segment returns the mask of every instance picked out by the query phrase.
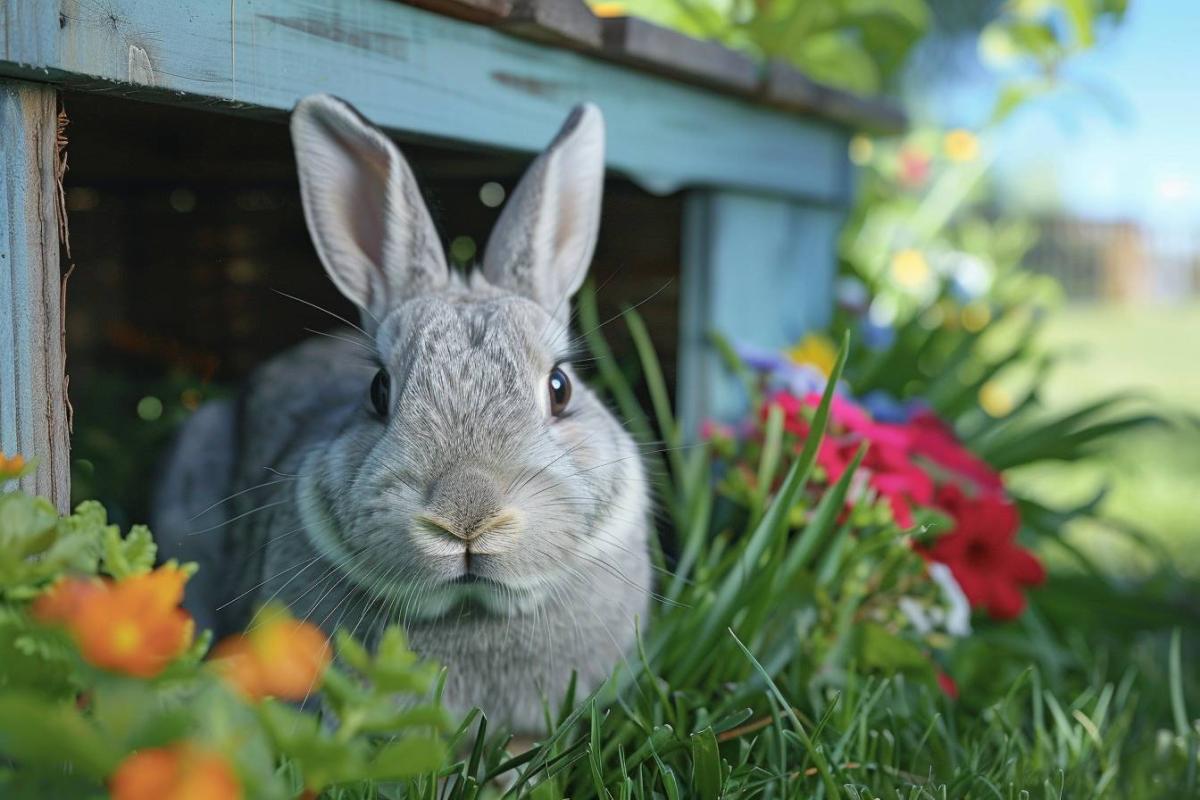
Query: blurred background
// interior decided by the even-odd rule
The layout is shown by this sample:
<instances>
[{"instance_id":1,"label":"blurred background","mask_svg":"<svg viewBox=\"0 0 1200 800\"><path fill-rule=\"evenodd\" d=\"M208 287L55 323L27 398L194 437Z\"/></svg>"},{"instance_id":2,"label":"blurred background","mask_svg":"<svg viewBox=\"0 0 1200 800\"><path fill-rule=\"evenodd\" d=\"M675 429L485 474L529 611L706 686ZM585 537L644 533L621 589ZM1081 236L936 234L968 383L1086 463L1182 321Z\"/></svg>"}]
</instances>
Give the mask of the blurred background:
<instances>
[{"instance_id":1,"label":"blurred background","mask_svg":"<svg viewBox=\"0 0 1200 800\"><path fill-rule=\"evenodd\" d=\"M993 159L990 198L995 214L1028 221L1031 244L1023 263L1028 270L1054 279L1055 302L1043 328L1042 349L1056 363L1041 383L1041 396L1049 410L1072 407L1116 393L1132 391L1179 426L1155 426L1118 438L1104 454L1071 471L1046 466L1013 477L1054 502L1082 501L1108 489L1101 503L1114 518L1133 522L1160 539L1182 570L1196 576L1200 561L1194 545L1200 513L1200 439L1184 419L1200 410L1200 160L1195 147L1191 77L1200 65L1190 32L1200 30L1200 5L1186 0L1153 0L1118 9L1094 33L1093 45L1069 58L1051 78L1058 85L1039 99L1039 86L1020 76L1019 51L986 26L974 47L943 46L936 34L918 51L903 93L920 118L987 130L986 147ZM1148 563L1098 526L1083 524L1071 532L1075 542L1099 555L1111 569L1145 571ZM1031 99L1005 115L995 104L1027 90Z\"/></svg>"},{"instance_id":2,"label":"blurred background","mask_svg":"<svg viewBox=\"0 0 1200 800\"><path fill-rule=\"evenodd\" d=\"M862 172L863 195L843 241L843 275L865 283L867 333L888 337L911 321L928 328L962 325L987 330L980 360L999 367L978 383L976 399L983 412L1004 419L1020 403L1033 400L1046 418L1116 398L1162 418L1126 431L1078 459L1054 459L1008 470L1014 488L1055 508L1088 509L1066 521L1064 538L1114 575L1145 577L1165 556L1185 575L1200 576L1200 554L1195 546L1200 508L1200 441L1194 421L1200 402L1200 158L1195 144L1193 79L1200 67L1193 36L1200 27L1200 5L1190 0L1010 0L902 0L892 3L744 2L737 0L632 0L593 4L599 14L641 14L697 36L717 39L760 55L790 60L814 78L862 93L880 92L898 99L910 114L912 130L896 141L855 136L849 153ZM899 396L916 396L928 386L918 379L911 387L893 386ZM1032 315L1029 324L1003 320L1018 311ZM1131 544L1131 527L1153 541ZM960 290L947 303L946 279ZM842 283L843 292L862 293L854 282Z\"/></svg>"}]
</instances>

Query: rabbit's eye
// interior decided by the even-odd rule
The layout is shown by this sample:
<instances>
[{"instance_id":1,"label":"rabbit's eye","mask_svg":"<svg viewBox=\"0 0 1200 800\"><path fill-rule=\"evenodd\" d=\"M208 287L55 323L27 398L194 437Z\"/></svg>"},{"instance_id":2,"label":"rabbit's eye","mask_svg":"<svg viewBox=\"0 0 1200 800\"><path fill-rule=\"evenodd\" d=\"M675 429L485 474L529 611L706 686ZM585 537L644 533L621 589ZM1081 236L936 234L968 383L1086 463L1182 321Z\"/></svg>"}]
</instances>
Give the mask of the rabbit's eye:
<instances>
[{"instance_id":1,"label":"rabbit's eye","mask_svg":"<svg viewBox=\"0 0 1200 800\"><path fill-rule=\"evenodd\" d=\"M561 415L566 409L571 397L571 383L565 372L559 367L555 367L549 374L548 383L551 413L555 416Z\"/></svg>"},{"instance_id":2,"label":"rabbit's eye","mask_svg":"<svg viewBox=\"0 0 1200 800\"><path fill-rule=\"evenodd\" d=\"M370 398L376 412L382 417L387 417L390 407L390 379L386 370L380 369L376 374L371 384L370 391Z\"/></svg>"}]
</instances>

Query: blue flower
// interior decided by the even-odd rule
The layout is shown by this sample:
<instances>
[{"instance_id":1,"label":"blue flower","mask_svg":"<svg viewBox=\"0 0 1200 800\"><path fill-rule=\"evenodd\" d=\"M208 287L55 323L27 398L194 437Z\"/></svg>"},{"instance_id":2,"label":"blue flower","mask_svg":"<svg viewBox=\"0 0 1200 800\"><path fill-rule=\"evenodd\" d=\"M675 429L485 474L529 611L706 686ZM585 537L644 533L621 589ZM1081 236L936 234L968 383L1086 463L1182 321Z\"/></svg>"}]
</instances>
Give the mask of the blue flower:
<instances>
[{"instance_id":1,"label":"blue flower","mask_svg":"<svg viewBox=\"0 0 1200 800\"><path fill-rule=\"evenodd\" d=\"M898 400L884 390L873 390L860 398L858 402L864 407L875 420L885 423L898 424L905 424L912 420L918 413L930 410L928 405L923 399L915 398L904 401Z\"/></svg>"},{"instance_id":2,"label":"blue flower","mask_svg":"<svg viewBox=\"0 0 1200 800\"><path fill-rule=\"evenodd\" d=\"M739 343L734 346L735 352L745 365L756 371L774 373L791 365L791 363L783 353L775 350Z\"/></svg>"},{"instance_id":3,"label":"blue flower","mask_svg":"<svg viewBox=\"0 0 1200 800\"><path fill-rule=\"evenodd\" d=\"M860 335L864 345L870 350L885 350L892 346L896 337L894 326L881 324L872 321L869 315L860 323Z\"/></svg>"},{"instance_id":4,"label":"blue flower","mask_svg":"<svg viewBox=\"0 0 1200 800\"><path fill-rule=\"evenodd\" d=\"M776 372L772 382L797 397L804 397L812 393L820 394L824 391L827 384L827 378L820 370L808 365L798 365L790 363L785 368Z\"/></svg>"}]
</instances>

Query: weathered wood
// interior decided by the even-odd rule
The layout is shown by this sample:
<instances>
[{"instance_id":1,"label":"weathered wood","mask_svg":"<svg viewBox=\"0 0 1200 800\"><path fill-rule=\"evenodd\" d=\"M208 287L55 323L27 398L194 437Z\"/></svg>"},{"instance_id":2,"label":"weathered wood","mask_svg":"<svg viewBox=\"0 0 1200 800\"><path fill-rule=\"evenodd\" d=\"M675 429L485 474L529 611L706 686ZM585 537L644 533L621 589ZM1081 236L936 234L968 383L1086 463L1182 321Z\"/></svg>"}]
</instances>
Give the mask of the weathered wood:
<instances>
[{"instance_id":1,"label":"weathered wood","mask_svg":"<svg viewBox=\"0 0 1200 800\"><path fill-rule=\"evenodd\" d=\"M493 23L505 19L512 11L512 0L402 0L407 3L442 15L478 23Z\"/></svg>"},{"instance_id":2,"label":"weathered wood","mask_svg":"<svg viewBox=\"0 0 1200 800\"><path fill-rule=\"evenodd\" d=\"M818 114L832 120L854 126L858 126L869 132L881 134L893 134L903 131L907 125L907 118L903 111L889 101L877 98L864 98L849 92L838 90L816 82L788 63L773 59L767 66L763 77L762 94L767 101L780 107L806 113Z\"/></svg>"},{"instance_id":3,"label":"weathered wood","mask_svg":"<svg viewBox=\"0 0 1200 800\"><path fill-rule=\"evenodd\" d=\"M0 71L34 80L164 102L198 104L244 113L284 112L305 94L323 90L346 98L370 117L403 136L424 137L495 148L531 151L541 149L573 103L588 99L603 108L609 133L608 163L654 192L668 192L684 186L719 185L830 201L846 157L839 130L821 121L803 118L568 51L517 39L490 28L444 17L390 0L266 0L192 3L151 0L63 0L61 6L41 0L0 0L10 30L0 41Z\"/></svg>"},{"instance_id":4,"label":"weathered wood","mask_svg":"<svg viewBox=\"0 0 1200 800\"><path fill-rule=\"evenodd\" d=\"M583 0L514 0L513 9L503 24L504 29L534 40L586 50L600 49L602 42L600 22Z\"/></svg>"},{"instance_id":5,"label":"weathered wood","mask_svg":"<svg viewBox=\"0 0 1200 800\"><path fill-rule=\"evenodd\" d=\"M690 191L685 205L678 393L680 418L688 435L695 436L703 419L731 420L744 411L746 399L740 385L728 374L709 336L717 331L735 344L749 344L762 348L786 348L807 331L827 324L832 307L837 237L845 212L837 207L812 205L776 197L717 190Z\"/></svg>"},{"instance_id":6,"label":"weathered wood","mask_svg":"<svg viewBox=\"0 0 1200 800\"><path fill-rule=\"evenodd\" d=\"M753 59L710 41L702 41L635 17L615 17L601 19L605 53L615 58L662 74L719 88L749 93L755 90L759 82L759 70Z\"/></svg>"},{"instance_id":7,"label":"weathered wood","mask_svg":"<svg viewBox=\"0 0 1200 800\"><path fill-rule=\"evenodd\" d=\"M22 480L22 487L51 499L61 511L69 507L69 445L62 331L56 165L57 108L55 90L41 85L0 80L0 452L21 454L39 461L36 472Z\"/></svg>"}]
</instances>

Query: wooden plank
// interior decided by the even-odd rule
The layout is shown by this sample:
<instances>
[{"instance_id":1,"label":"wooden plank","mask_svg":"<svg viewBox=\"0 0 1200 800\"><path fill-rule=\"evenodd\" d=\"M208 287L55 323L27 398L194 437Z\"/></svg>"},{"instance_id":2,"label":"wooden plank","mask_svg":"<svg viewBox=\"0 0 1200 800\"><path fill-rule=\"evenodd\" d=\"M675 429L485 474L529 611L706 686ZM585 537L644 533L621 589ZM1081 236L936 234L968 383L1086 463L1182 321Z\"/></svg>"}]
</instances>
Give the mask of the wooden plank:
<instances>
[{"instance_id":1,"label":"wooden plank","mask_svg":"<svg viewBox=\"0 0 1200 800\"><path fill-rule=\"evenodd\" d=\"M829 119L860 127L869 132L879 134L893 134L901 132L907 127L907 118L903 111L889 101L879 98L866 98L815 82L790 64L779 60L771 60L763 76L762 93L767 101L780 107L800 112L821 114Z\"/></svg>"},{"instance_id":2,"label":"wooden plank","mask_svg":"<svg viewBox=\"0 0 1200 800\"><path fill-rule=\"evenodd\" d=\"M609 165L657 193L689 186L722 186L846 203L839 177L846 158L841 131L836 127L568 51L517 39L495 30L386 0L241 0L195 3L154 0L64 0L61 6L41 0L0 0L9 24L0 55L0 73L160 102L197 104L242 113L283 113L305 94L323 90L343 97L398 135L533 152L543 147L573 104L587 99L601 106L609 128Z\"/></svg>"},{"instance_id":3,"label":"wooden plank","mask_svg":"<svg viewBox=\"0 0 1200 800\"><path fill-rule=\"evenodd\" d=\"M615 17L601 19L605 54L656 72L718 88L748 93L754 91L759 83L759 69L752 59L712 41L702 41L635 17Z\"/></svg>"},{"instance_id":4,"label":"wooden plank","mask_svg":"<svg viewBox=\"0 0 1200 800\"><path fill-rule=\"evenodd\" d=\"M780 349L796 342L806 331L826 325L832 310L837 238L845 214L841 209L768 196L720 190L690 191L685 204L678 396L680 418L689 436L696 436L703 419L733 420L745 412L746 400L741 386L729 375L710 339L711 332L719 332L733 343Z\"/></svg>"},{"instance_id":5,"label":"wooden plank","mask_svg":"<svg viewBox=\"0 0 1200 800\"><path fill-rule=\"evenodd\" d=\"M602 38L600 22L583 0L514 0L512 10L501 26L506 30L539 41L586 50L596 50L602 46Z\"/></svg>"},{"instance_id":6,"label":"wooden plank","mask_svg":"<svg viewBox=\"0 0 1200 800\"><path fill-rule=\"evenodd\" d=\"M505 19L512 11L512 0L402 0L408 4L446 16L478 23L493 23Z\"/></svg>"},{"instance_id":7,"label":"wooden plank","mask_svg":"<svg viewBox=\"0 0 1200 800\"><path fill-rule=\"evenodd\" d=\"M22 479L22 488L50 498L62 512L69 508L69 435L67 418L61 314L58 213L56 189L56 91L42 85L0 80L0 450L40 460L35 474Z\"/></svg>"}]
</instances>

